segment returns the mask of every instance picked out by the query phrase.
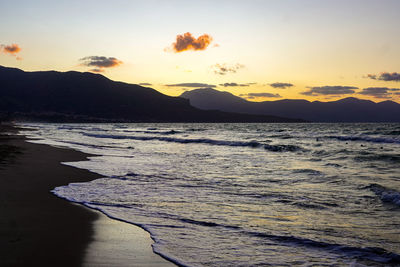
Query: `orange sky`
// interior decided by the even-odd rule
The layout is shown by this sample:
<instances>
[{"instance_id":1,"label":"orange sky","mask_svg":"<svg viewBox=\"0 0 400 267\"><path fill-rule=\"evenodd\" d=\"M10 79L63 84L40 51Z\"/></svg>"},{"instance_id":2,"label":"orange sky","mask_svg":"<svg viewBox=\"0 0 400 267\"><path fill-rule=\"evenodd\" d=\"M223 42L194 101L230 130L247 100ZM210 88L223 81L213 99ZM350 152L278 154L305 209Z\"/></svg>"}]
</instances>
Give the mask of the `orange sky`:
<instances>
[{"instance_id":1,"label":"orange sky","mask_svg":"<svg viewBox=\"0 0 400 267\"><path fill-rule=\"evenodd\" d=\"M400 35L398 31L400 1L390 0L309 0L297 1L293 0L269 1L254 0L244 1L129 1L71 1L67 3L43 1L4 1L0 3L0 23L2 32L0 42L0 64L25 70L51 70L66 71L70 70L99 72L111 79L132 83L143 83L166 94L176 96L185 91L206 86L240 95L254 101L275 100L289 98L328 101L351 96L375 101L392 100L400 102ZM168 86L168 85L184 84L184 86Z\"/></svg>"}]
</instances>

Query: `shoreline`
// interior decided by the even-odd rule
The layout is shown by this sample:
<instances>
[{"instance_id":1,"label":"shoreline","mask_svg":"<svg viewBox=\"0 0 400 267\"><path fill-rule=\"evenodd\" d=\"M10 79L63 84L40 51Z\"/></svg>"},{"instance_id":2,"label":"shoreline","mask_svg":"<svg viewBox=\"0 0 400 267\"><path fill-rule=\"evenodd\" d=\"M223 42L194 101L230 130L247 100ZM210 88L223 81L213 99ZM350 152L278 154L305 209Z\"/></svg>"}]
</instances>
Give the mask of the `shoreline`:
<instances>
[{"instance_id":1,"label":"shoreline","mask_svg":"<svg viewBox=\"0 0 400 267\"><path fill-rule=\"evenodd\" d=\"M0 266L101 266L103 260L105 266L112 262L114 266L177 266L153 252L151 246L153 242L149 233L137 226L112 220L101 213L84 206L73 203L58 197L50 192L53 188L77 182L86 182L103 177L98 174L85 170L64 165L60 162L67 162L87 160L88 154L68 149L54 147L47 145L29 143L24 136L15 135L18 130L13 126L0 124L0 214L0 250L2 254L0 261ZM10 131L10 135L3 134Z\"/></svg>"}]
</instances>

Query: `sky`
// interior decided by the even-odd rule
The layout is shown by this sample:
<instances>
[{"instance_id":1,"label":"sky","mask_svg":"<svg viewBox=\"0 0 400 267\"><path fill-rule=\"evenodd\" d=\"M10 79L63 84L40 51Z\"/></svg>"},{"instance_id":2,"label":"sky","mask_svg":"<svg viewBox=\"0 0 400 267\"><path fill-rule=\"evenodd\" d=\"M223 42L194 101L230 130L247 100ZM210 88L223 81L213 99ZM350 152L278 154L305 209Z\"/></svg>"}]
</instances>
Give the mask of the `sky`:
<instances>
[{"instance_id":1,"label":"sky","mask_svg":"<svg viewBox=\"0 0 400 267\"><path fill-rule=\"evenodd\" d=\"M0 0L0 65L19 68L28 71L56 70L61 71L89 71L101 74L111 79L151 87L167 95L178 96L186 90L208 87L223 91L227 91L252 101L288 99L306 99L312 101L331 101L347 97L355 97L379 102L389 100L400 102L400 0L219 0L207 1L150 0L76 1L14 1Z\"/></svg>"}]
</instances>

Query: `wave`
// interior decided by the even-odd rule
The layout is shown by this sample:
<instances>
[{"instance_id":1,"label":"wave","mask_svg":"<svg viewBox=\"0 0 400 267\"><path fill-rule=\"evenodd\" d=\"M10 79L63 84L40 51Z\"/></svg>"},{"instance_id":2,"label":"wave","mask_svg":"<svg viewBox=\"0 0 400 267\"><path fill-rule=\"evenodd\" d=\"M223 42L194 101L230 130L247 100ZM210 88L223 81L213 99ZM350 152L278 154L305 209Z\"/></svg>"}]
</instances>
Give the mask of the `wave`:
<instances>
[{"instance_id":1,"label":"wave","mask_svg":"<svg viewBox=\"0 0 400 267\"><path fill-rule=\"evenodd\" d=\"M389 143L394 144L392 143L399 144L400 144L400 140L399 139L391 138L380 137L362 136L326 136L327 138L336 139L342 141L360 141L376 143Z\"/></svg>"},{"instance_id":2,"label":"wave","mask_svg":"<svg viewBox=\"0 0 400 267\"><path fill-rule=\"evenodd\" d=\"M62 196L64 195L61 192L65 186L60 186L50 191L58 197L74 203L80 204L92 209L100 212L104 214L111 219L123 222L140 227L149 233L151 237L156 243L160 242L158 238L154 235L149 227L152 225L141 224L130 221L114 216L106 211L99 207L106 206L116 206L124 208L131 208L131 206L126 205L114 204L110 204L94 202L90 202L80 201L71 197ZM159 247L152 245L153 252L159 255L163 258L175 264L180 267L188 267L188 266L175 257L166 253L161 251Z\"/></svg>"},{"instance_id":3,"label":"wave","mask_svg":"<svg viewBox=\"0 0 400 267\"><path fill-rule=\"evenodd\" d=\"M364 132L363 134L380 135L391 135L400 136L400 130L397 130L385 131L385 129L380 129L380 130L369 132Z\"/></svg>"},{"instance_id":4,"label":"wave","mask_svg":"<svg viewBox=\"0 0 400 267\"><path fill-rule=\"evenodd\" d=\"M77 125L62 125L57 127L57 130L77 130L94 131L105 131L107 130L102 128L96 127L81 126Z\"/></svg>"},{"instance_id":5,"label":"wave","mask_svg":"<svg viewBox=\"0 0 400 267\"><path fill-rule=\"evenodd\" d=\"M94 148L108 148L115 149L117 148L121 149L125 147L122 147L115 146L103 145L93 144L78 142L72 141L58 140L58 142L66 144L76 145L85 147ZM133 149L133 147L129 148L132 149Z\"/></svg>"},{"instance_id":6,"label":"wave","mask_svg":"<svg viewBox=\"0 0 400 267\"><path fill-rule=\"evenodd\" d=\"M378 154L366 152L362 153L364 154L355 157L354 159L357 161L383 161L393 163L400 163L400 155L394 154Z\"/></svg>"},{"instance_id":7,"label":"wave","mask_svg":"<svg viewBox=\"0 0 400 267\"><path fill-rule=\"evenodd\" d=\"M363 259L367 259L375 262L392 264L396 264L400 263L400 255L386 250L381 248L372 247L368 247L362 248L336 244L330 243L292 236L275 235L271 234L255 232L246 232L246 234L251 235L255 237L261 238L265 238L276 242L285 243L289 245L294 245L326 250L331 253L339 254L343 254L351 257Z\"/></svg>"},{"instance_id":8,"label":"wave","mask_svg":"<svg viewBox=\"0 0 400 267\"><path fill-rule=\"evenodd\" d=\"M283 243L287 243L293 245L298 245L310 247L323 248L336 252L345 251L349 251L351 250L364 252L368 251L371 252L375 250L376 254L394 254L383 249L379 248L360 248L323 242L294 236L278 235L259 232L251 231L246 230L239 226L228 225L222 224L206 221L195 220L186 218L170 218L186 223L207 227L219 227L238 231L243 234L248 235L255 237L262 238L266 238L278 242ZM395 255L399 258L396 259L400 261L400 255Z\"/></svg>"},{"instance_id":9,"label":"wave","mask_svg":"<svg viewBox=\"0 0 400 267\"><path fill-rule=\"evenodd\" d=\"M265 233L246 230L238 226L225 225L212 222L195 220L184 218L177 219L182 222L207 227L222 227L230 230L237 231L243 234L252 236L257 238L268 239L280 243L293 246L293 245L317 249L324 249L330 253L339 254L354 258L365 259L379 263L394 264L400 263L400 255L386 250L382 248L374 247L356 247L331 243L293 236L279 235Z\"/></svg>"},{"instance_id":10,"label":"wave","mask_svg":"<svg viewBox=\"0 0 400 267\"><path fill-rule=\"evenodd\" d=\"M385 264L400 264L400 255L386 250L382 248L372 247L356 247L325 242L299 237L287 235L279 235L248 230L238 226L221 224L210 221L205 221L179 217L169 215L168 219L174 219L180 222L203 227L222 228L242 234L251 236L257 238L266 239L289 246L299 246L313 249L324 250L330 253L342 255L353 258L357 258ZM115 206L122 208L132 208L132 204L126 205L117 203L113 204L97 202L91 202L79 201L73 198L63 196L61 192L64 185L51 191L55 195L66 200L84 205L90 208L100 211L112 219L132 224L140 227L149 232L151 236L156 243L160 242L156 235L154 235L151 228L154 227L173 227L182 228L186 226L177 226L169 224L165 225L140 224L113 216L100 207ZM162 251L159 246L153 246L154 252L180 266L186 266L185 264L176 258ZM383 186L375 185L371 185L371 188L376 188L377 191L382 191Z\"/></svg>"},{"instance_id":11,"label":"wave","mask_svg":"<svg viewBox=\"0 0 400 267\"><path fill-rule=\"evenodd\" d=\"M400 130L394 130L392 131L383 133L386 135L393 135L400 136Z\"/></svg>"},{"instance_id":12,"label":"wave","mask_svg":"<svg viewBox=\"0 0 400 267\"><path fill-rule=\"evenodd\" d=\"M369 156L359 156L355 157L355 160L360 161L378 161L395 162L400 163L400 156L394 155L373 155Z\"/></svg>"},{"instance_id":13,"label":"wave","mask_svg":"<svg viewBox=\"0 0 400 267\"><path fill-rule=\"evenodd\" d=\"M267 145L262 145L265 150L273 151L274 152L284 152L288 151L289 152L302 151L306 150L298 146L292 145L271 145L265 144Z\"/></svg>"},{"instance_id":14,"label":"wave","mask_svg":"<svg viewBox=\"0 0 400 267\"><path fill-rule=\"evenodd\" d=\"M325 166L336 167L337 168L342 167L342 165L335 163L326 163Z\"/></svg>"},{"instance_id":15,"label":"wave","mask_svg":"<svg viewBox=\"0 0 400 267\"><path fill-rule=\"evenodd\" d=\"M372 184L367 187L368 188L371 190L384 202L395 204L395 205L400 206L400 192L396 191L396 190L385 187L378 184Z\"/></svg>"},{"instance_id":16,"label":"wave","mask_svg":"<svg viewBox=\"0 0 400 267\"><path fill-rule=\"evenodd\" d=\"M292 139L296 137L294 136L293 136L286 134L277 134L275 135L270 135L266 137L271 138L287 139Z\"/></svg>"},{"instance_id":17,"label":"wave","mask_svg":"<svg viewBox=\"0 0 400 267\"><path fill-rule=\"evenodd\" d=\"M311 175L322 175L323 173L317 170L311 169L293 169L292 172L295 173L303 173Z\"/></svg>"},{"instance_id":18,"label":"wave","mask_svg":"<svg viewBox=\"0 0 400 267\"><path fill-rule=\"evenodd\" d=\"M240 227L236 226L234 226L224 225L212 222L202 221L190 219L184 218L179 219L181 222L188 223L192 224L197 225L208 227L222 227L232 229L240 229Z\"/></svg>"},{"instance_id":19,"label":"wave","mask_svg":"<svg viewBox=\"0 0 400 267\"><path fill-rule=\"evenodd\" d=\"M170 137L150 136L130 136L120 135L98 134L83 133L82 134L86 136L98 138L121 139L125 139L145 141L154 141L152 140L170 142L185 144L206 144L220 146L242 147L263 148L268 151L275 152L293 152L303 150L301 147L293 145L275 145L263 144L256 141L238 141L216 140L203 138L195 139L174 138Z\"/></svg>"},{"instance_id":20,"label":"wave","mask_svg":"<svg viewBox=\"0 0 400 267\"><path fill-rule=\"evenodd\" d=\"M191 128L186 130L188 131L186 132L193 132L206 131L206 129L202 128Z\"/></svg>"},{"instance_id":21,"label":"wave","mask_svg":"<svg viewBox=\"0 0 400 267\"><path fill-rule=\"evenodd\" d=\"M174 130L163 131L149 130L125 130L122 132L131 133L139 133L152 134L167 135L180 134L185 132ZM150 128L153 129L157 129L155 128Z\"/></svg>"}]
</instances>

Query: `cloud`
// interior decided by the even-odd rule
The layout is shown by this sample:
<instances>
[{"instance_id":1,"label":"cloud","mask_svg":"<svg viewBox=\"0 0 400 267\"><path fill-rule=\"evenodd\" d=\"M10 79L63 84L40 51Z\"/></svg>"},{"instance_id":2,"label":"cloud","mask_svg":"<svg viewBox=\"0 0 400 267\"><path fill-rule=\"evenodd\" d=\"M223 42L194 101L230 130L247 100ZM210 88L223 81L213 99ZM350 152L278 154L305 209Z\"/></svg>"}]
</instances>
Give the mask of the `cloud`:
<instances>
[{"instance_id":1,"label":"cloud","mask_svg":"<svg viewBox=\"0 0 400 267\"><path fill-rule=\"evenodd\" d=\"M393 81L400 82L400 73L394 72L391 73L387 72L383 72L378 75L373 74L369 74L365 77L368 78L376 80L389 81Z\"/></svg>"},{"instance_id":2,"label":"cloud","mask_svg":"<svg viewBox=\"0 0 400 267\"><path fill-rule=\"evenodd\" d=\"M252 93L242 94L238 96L248 99L265 98L280 98L282 97L278 94L276 94L264 92L265 93Z\"/></svg>"},{"instance_id":3,"label":"cloud","mask_svg":"<svg viewBox=\"0 0 400 267\"><path fill-rule=\"evenodd\" d=\"M153 86L151 85L153 84L149 83L143 82L145 83L140 83L137 85L146 86Z\"/></svg>"},{"instance_id":4,"label":"cloud","mask_svg":"<svg viewBox=\"0 0 400 267\"><path fill-rule=\"evenodd\" d=\"M271 87L276 88L285 89L293 86L293 84L289 83L276 82L274 83L269 84Z\"/></svg>"},{"instance_id":5,"label":"cloud","mask_svg":"<svg viewBox=\"0 0 400 267\"><path fill-rule=\"evenodd\" d=\"M223 64L216 64L212 66L211 67L213 71L215 74L224 75L230 73L235 73L240 69L244 68L245 66L242 64L236 63L238 64L230 65L225 63Z\"/></svg>"},{"instance_id":6,"label":"cloud","mask_svg":"<svg viewBox=\"0 0 400 267\"><path fill-rule=\"evenodd\" d=\"M202 90L215 90L214 88L210 87L199 87L201 88L197 88L195 89ZM189 88L180 88L180 90L185 91L190 91L194 89Z\"/></svg>"},{"instance_id":7,"label":"cloud","mask_svg":"<svg viewBox=\"0 0 400 267\"><path fill-rule=\"evenodd\" d=\"M302 92L299 94L310 96L329 95L338 95L351 94L355 93L354 89L358 89L358 87L348 86L323 86L321 87L308 87L309 89L308 91Z\"/></svg>"},{"instance_id":8,"label":"cloud","mask_svg":"<svg viewBox=\"0 0 400 267\"><path fill-rule=\"evenodd\" d=\"M221 86L226 87L246 87L251 85L255 83L252 83L240 84L233 82L229 83L218 84Z\"/></svg>"},{"instance_id":9,"label":"cloud","mask_svg":"<svg viewBox=\"0 0 400 267\"><path fill-rule=\"evenodd\" d=\"M173 52L177 53L190 50L198 51L199 50L204 50L210 45L213 40L213 39L210 35L206 34L204 34L196 38L189 32L188 32L181 35L177 35L176 38L176 42L174 42L170 48L165 49L165 51L169 51L171 48Z\"/></svg>"},{"instance_id":10,"label":"cloud","mask_svg":"<svg viewBox=\"0 0 400 267\"><path fill-rule=\"evenodd\" d=\"M104 68L109 68L116 67L122 64L123 64L123 62L113 57L95 56L89 56L87 57L82 58L78 61L82 61L81 65L91 67L95 67L89 71L100 73L98 72L104 72Z\"/></svg>"},{"instance_id":11,"label":"cloud","mask_svg":"<svg viewBox=\"0 0 400 267\"><path fill-rule=\"evenodd\" d=\"M376 98L389 98L393 95L391 94L398 95L400 90L399 88L375 87L367 87L369 88L365 88L360 92L358 94L366 95L375 97Z\"/></svg>"},{"instance_id":12,"label":"cloud","mask_svg":"<svg viewBox=\"0 0 400 267\"><path fill-rule=\"evenodd\" d=\"M213 85L202 83L180 83L176 84L167 84L164 86L171 87L188 87L197 88L206 87L215 88L216 86L217 85Z\"/></svg>"},{"instance_id":13,"label":"cloud","mask_svg":"<svg viewBox=\"0 0 400 267\"><path fill-rule=\"evenodd\" d=\"M104 72L105 71L101 68L93 68L95 69L90 69L91 72L100 73Z\"/></svg>"},{"instance_id":14,"label":"cloud","mask_svg":"<svg viewBox=\"0 0 400 267\"><path fill-rule=\"evenodd\" d=\"M17 54L22 50L18 44L14 44L8 45L1 44L0 47L0 53L1 51L4 52L6 54L8 54L16 57L17 60L21 60L23 58L18 57Z\"/></svg>"}]
</instances>

